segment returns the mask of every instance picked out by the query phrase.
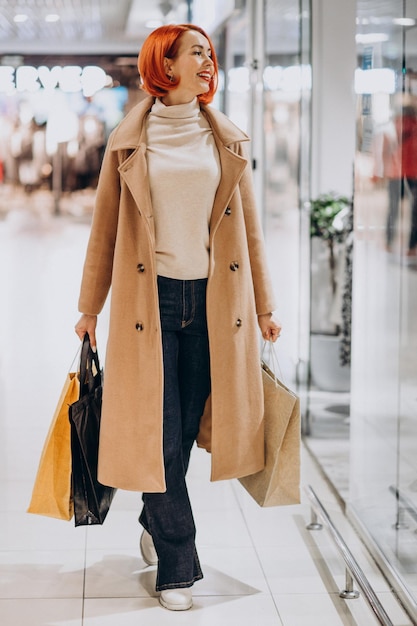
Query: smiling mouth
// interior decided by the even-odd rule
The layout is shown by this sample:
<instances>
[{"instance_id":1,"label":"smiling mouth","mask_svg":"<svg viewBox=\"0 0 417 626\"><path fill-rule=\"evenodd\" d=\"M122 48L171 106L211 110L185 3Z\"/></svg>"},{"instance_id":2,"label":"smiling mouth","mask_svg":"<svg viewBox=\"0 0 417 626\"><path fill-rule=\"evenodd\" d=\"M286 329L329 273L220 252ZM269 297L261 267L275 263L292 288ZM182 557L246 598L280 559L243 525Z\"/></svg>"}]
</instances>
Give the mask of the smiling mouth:
<instances>
[{"instance_id":1,"label":"smiling mouth","mask_svg":"<svg viewBox=\"0 0 417 626\"><path fill-rule=\"evenodd\" d=\"M197 76L202 79L206 81L206 82L210 82L212 78L211 74L209 73L198 73Z\"/></svg>"}]
</instances>

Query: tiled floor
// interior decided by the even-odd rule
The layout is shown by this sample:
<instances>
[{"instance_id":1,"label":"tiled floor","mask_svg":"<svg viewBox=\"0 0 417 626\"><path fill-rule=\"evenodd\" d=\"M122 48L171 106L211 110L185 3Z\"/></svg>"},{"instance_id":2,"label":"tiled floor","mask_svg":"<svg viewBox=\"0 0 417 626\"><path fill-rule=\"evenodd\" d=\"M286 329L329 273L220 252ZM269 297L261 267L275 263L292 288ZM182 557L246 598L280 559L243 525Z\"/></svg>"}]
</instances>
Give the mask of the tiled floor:
<instances>
[{"instance_id":1,"label":"tiled floor","mask_svg":"<svg viewBox=\"0 0 417 626\"><path fill-rule=\"evenodd\" d=\"M350 394L346 392L331 392L312 389L310 392L308 421L305 425L306 431L305 444L314 458L318 460L321 468L343 502L347 502L349 498L350 417Z\"/></svg>"},{"instance_id":2,"label":"tiled floor","mask_svg":"<svg viewBox=\"0 0 417 626\"><path fill-rule=\"evenodd\" d=\"M344 601L337 595L344 584L344 567L326 531L307 531L311 511L303 490L301 505L260 510L237 482L209 483L209 454L195 449L188 478L198 531L198 549L206 578L194 586L194 608L186 613L172 613L160 607L154 590L155 568L145 566L138 549L140 495L119 490L103 527L74 528L72 523L26 514L41 448L63 382L79 344L72 327L77 319L77 293L89 224L66 217L55 219L21 210L10 214L0 224L0 433L0 626L160 626L178 624L197 626L325 626L351 625L370 626L377 623L362 596L358 600ZM396 626L411 625L340 509L338 503L308 453L302 449L302 485L311 484L352 550ZM104 359L107 313L103 312L98 333L99 349Z\"/></svg>"}]
</instances>

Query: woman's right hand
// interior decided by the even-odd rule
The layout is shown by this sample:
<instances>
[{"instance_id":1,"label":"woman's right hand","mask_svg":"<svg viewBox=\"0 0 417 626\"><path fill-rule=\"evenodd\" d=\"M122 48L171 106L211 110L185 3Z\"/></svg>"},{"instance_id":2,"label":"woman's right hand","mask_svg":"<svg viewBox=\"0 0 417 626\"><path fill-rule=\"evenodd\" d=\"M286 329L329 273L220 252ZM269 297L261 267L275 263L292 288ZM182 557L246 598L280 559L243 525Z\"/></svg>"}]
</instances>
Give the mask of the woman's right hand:
<instances>
[{"instance_id":1,"label":"woman's right hand","mask_svg":"<svg viewBox=\"0 0 417 626\"><path fill-rule=\"evenodd\" d=\"M82 314L81 318L79 320L75 326L75 331L79 338L83 340L85 333L88 332L90 340L90 344L93 349L96 349L96 337L95 333L97 324L97 316L95 315Z\"/></svg>"}]
</instances>

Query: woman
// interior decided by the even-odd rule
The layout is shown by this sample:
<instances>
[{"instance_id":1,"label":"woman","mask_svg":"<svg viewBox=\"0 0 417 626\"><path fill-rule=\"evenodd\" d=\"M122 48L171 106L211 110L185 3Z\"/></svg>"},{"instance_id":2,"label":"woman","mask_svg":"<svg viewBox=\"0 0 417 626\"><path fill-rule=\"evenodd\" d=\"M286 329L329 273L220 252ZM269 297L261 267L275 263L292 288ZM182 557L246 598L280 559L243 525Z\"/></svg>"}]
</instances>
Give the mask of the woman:
<instances>
[{"instance_id":1,"label":"woman","mask_svg":"<svg viewBox=\"0 0 417 626\"><path fill-rule=\"evenodd\" d=\"M263 467L262 390L259 362L257 322L265 339L275 341L281 329L272 316L274 304L252 190L251 173L242 145L248 138L223 115L207 106L216 91L218 66L214 49L207 34L195 25L168 25L151 32L139 56L139 70L145 91L151 95L136 106L111 134L103 161L78 306L83 315L75 327L80 339L87 331L94 346L97 317L112 287L100 441L99 480L106 485L143 492L141 552L146 563L158 565L156 586L162 606L172 610L186 610L192 606L191 585L203 577L195 546L195 528L185 478L193 441L212 452L212 481L257 473Z\"/></svg>"}]
</instances>

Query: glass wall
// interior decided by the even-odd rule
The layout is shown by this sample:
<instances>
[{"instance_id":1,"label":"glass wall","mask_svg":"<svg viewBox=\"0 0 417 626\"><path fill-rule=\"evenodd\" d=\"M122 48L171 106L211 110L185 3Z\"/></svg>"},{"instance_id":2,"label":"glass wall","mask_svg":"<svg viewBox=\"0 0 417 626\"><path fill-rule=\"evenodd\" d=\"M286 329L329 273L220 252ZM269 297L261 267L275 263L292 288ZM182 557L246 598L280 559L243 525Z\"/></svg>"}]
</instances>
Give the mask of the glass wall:
<instances>
[{"instance_id":1,"label":"glass wall","mask_svg":"<svg viewBox=\"0 0 417 626\"><path fill-rule=\"evenodd\" d=\"M268 0L266 4L266 55L264 71L264 87L265 185L265 210L264 221L266 242L279 306L278 310L283 324L283 333L280 341L281 367L284 379L293 385L296 381L304 404L304 390L307 375L309 314L309 231L306 215L302 208L310 195L310 116L311 82L310 1Z\"/></svg>"},{"instance_id":2,"label":"glass wall","mask_svg":"<svg viewBox=\"0 0 417 626\"><path fill-rule=\"evenodd\" d=\"M278 346L281 374L285 382L293 387L303 382L307 372L309 333L309 231L306 215L301 208L310 195L310 107L311 91L310 38L310 0L248 0L235 3L235 9L222 26L215 29L213 36L221 67L221 87L216 104L251 137L251 154L257 201L263 223L269 264L277 300L277 310L284 329Z\"/></svg>"},{"instance_id":3,"label":"glass wall","mask_svg":"<svg viewBox=\"0 0 417 626\"><path fill-rule=\"evenodd\" d=\"M355 80L357 99L357 147L355 169L355 233L351 413L351 478L349 514L367 538L371 547L414 617L417 619L417 274L417 6L414 0L358 0L357 38L358 64Z\"/></svg>"},{"instance_id":4,"label":"glass wall","mask_svg":"<svg viewBox=\"0 0 417 626\"><path fill-rule=\"evenodd\" d=\"M349 466L350 354L351 337L352 221L351 199L353 192L353 169L355 150L355 98L353 90L353 78L356 65L355 33L356 25L356 3L339 0L313 0L311 20L312 95L311 102L311 122L302 135L301 149L306 146L305 135L308 131L311 137L309 177L306 185L300 177L301 188L300 192L305 204L300 216L307 223L299 229L302 237L300 253L307 255L307 261L300 264L304 273L300 298L300 318L309 316L302 325L299 334L303 357L299 367L300 375L305 373L303 365L308 364L308 386L303 409L303 427L304 443L320 464L327 477L343 500L347 497ZM304 328L308 328L308 351L303 336ZM306 119L303 108L301 122Z\"/></svg>"}]
</instances>

